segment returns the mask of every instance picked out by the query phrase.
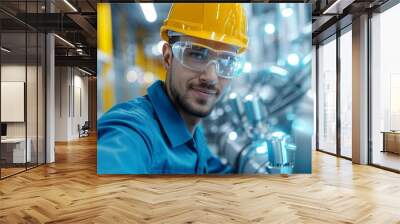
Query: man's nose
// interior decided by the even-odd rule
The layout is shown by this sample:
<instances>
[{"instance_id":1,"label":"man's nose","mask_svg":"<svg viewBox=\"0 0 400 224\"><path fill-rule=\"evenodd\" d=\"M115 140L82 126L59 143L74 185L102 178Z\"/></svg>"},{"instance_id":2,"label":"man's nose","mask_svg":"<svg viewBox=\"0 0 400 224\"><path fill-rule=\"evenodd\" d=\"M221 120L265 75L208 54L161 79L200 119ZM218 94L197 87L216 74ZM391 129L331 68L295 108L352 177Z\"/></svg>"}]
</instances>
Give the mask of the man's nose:
<instances>
[{"instance_id":1,"label":"man's nose","mask_svg":"<svg viewBox=\"0 0 400 224\"><path fill-rule=\"evenodd\" d=\"M217 70L216 72L216 70L218 65L214 62L212 62L208 64L204 71L205 72L202 72L200 77L200 81L212 84L216 84L218 80Z\"/></svg>"}]
</instances>

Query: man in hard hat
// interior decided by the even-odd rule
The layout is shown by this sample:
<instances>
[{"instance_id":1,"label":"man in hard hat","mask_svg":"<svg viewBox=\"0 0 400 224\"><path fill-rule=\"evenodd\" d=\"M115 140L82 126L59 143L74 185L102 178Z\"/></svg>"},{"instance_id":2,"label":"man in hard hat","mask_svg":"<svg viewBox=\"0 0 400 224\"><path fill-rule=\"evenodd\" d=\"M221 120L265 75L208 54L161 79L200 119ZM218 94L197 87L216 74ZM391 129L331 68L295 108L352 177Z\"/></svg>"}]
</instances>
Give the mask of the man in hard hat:
<instances>
[{"instance_id":1,"label":"man in hard hat","mask_svg":"<svg viewBox=\"0 0 400 224\"><path fill-rule=\"evenodd\" d=\"M159 174L163 173L184 174L227 173L232 172L230 166L224 164L214 155L209 151L200 123L201 119L209 114L231 80L241 73L242 64L238 55L247 49L247 26L245 13L241 5L237 3L177 3L172 5L168 16L160 30L161 38L166 42L163 46L163 65L167 73L166 81L157 81L149 87L146 95L115 106L101 117L98 123L98 174Z\"/></svg>"}]
</instances>

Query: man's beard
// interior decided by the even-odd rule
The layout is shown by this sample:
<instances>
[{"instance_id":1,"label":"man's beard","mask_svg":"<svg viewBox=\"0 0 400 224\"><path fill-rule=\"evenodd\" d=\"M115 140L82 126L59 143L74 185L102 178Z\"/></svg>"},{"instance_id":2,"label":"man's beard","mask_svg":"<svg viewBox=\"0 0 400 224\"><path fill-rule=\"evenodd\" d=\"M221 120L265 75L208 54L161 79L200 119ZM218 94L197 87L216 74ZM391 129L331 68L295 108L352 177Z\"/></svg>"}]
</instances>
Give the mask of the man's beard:
<instances>
[{"instance_id":1,"label":"man's beard","mask_svg":"<svg viewBox=\"0 0 400 224\"><path fill-rule=\"evenodd\" d=\"M214 106L210 106L209 110L205 111L196 110L187 100L183 95L179 94L172 84L172 79L170 76L169 81L169 85L171 93L172 96L174 100L178 107L188 114L201 118L208 116L212 111ZM206 84L200 84L200 87L205 88L212 88L214 87L210 87ZM198 104L205 104L208 102L205 102L197 101Z\"/></svg>"}]
</instances>

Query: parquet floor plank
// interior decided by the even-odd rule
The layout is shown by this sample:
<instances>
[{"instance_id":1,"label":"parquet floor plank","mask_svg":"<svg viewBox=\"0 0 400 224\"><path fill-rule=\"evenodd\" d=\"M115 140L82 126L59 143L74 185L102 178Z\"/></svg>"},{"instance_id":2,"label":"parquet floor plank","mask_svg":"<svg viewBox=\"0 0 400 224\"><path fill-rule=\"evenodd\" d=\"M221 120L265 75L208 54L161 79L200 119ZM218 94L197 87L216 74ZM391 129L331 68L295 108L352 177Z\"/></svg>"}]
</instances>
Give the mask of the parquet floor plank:
<instances>
[{"instance_id":1,"label":"parquet floor plank","mask_svg":"<svg viewBox=\"0 0 400 224\"><path fill-rule=\"evenodd\" d=\"M0 223L165 223L375 223L400 223L400 175L372 167L352 164L351 162L318 152L313 152L313 175L273 176L254 175L250 176L184 176L180 175L162 176L96 175L96 140L94 136L77 141L56 144L56 163L42 166L0 181Z\"/></svg>"}]
</instances>

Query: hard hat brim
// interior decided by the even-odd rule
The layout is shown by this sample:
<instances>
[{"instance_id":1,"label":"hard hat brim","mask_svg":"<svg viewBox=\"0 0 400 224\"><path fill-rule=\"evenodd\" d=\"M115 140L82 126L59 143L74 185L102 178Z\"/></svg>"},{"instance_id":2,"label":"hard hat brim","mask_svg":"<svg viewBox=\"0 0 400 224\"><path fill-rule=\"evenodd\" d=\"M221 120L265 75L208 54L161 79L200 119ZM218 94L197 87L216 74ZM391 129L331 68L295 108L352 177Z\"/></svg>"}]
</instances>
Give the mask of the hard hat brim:
<instances>
[{"instance_id":1,"label":"hard hat brim","mask_svg":"<svg viewBox=\"0 0 400 224\"><path fill-rule=\"evenodd\" d=\"M214 32L199 31L191 30L181 30L168 28L168 27L164 25L160 28L161 39L168 42L169 40L168 31L171 31L194 37L218 42L234 46L238 48L238 52L239 54L244 52L247 48L247 39L246 37L242 37L242 41L235 38L230 38L225 35Z\"/></svg>"}]
</instances>

